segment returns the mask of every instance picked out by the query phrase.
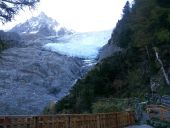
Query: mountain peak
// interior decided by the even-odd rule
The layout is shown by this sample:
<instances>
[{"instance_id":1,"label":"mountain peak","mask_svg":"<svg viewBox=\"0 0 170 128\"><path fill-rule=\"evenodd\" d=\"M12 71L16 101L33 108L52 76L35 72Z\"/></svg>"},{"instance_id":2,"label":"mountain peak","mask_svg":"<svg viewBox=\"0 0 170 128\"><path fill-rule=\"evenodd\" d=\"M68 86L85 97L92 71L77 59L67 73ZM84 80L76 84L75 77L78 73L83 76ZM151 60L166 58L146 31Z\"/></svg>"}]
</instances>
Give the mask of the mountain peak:
<instances>
[{"instance_id":1,"label":"mountain peak","mask_svg":"<svg viewBox=\"0 0 170 128\"><path fill-rule=\"evenodd\" d=\"M66 28L61 26L56 20L51 18L52 17L48 17L44 12L41 12L38 16L34 17L33 17L25 22L21 24L16 25L16 26L9 31L14 32L16 32L20 34L20 35L25 34L23 35L34 34L42 36L62 36L66 34L70 34L72 33L71 31L66 29Z\"/></svg>"},{"instance_id":2,"label":"mountain peak","mask_svg":"<svg viewBox=\"0 0 170 128\"><path fill-rule=\"evenodd\" d=\"M44 12L40 12L39 16L42 17L47 17L47 16Z\"/></svg>"},{"instance_id":3,"label":"mountain peak","mask_svg":"<svg viewBox=\"0 0 170 128\"><path fill-rule=\"evenodd\" d=\"M40 14L39 15L34 18L36 18L44 20L53 20L54 21L54 19L52 19L52 18L47 16L44 12L40 12Z\"/></svg>"}]
</instances>

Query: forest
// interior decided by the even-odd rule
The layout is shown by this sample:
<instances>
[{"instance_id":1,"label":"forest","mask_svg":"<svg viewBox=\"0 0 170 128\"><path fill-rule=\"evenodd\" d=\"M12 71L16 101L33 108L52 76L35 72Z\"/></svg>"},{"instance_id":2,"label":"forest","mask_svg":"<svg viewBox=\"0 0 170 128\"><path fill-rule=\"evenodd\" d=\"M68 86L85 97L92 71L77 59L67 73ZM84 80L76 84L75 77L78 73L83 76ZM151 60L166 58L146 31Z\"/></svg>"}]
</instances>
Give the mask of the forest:
<instances>
[{"instance_id":1,"label":"forest","mask_svg":"<svg viewBox=\"0 0 170 128\"><path fill-rule=\"evenodd\" d=\"M56 104L55 109L56 113L90 113L94 111L94 103L97 108L96 99L109 98L132 98L136 97L142 99L144 99L152 93L163 95L170 94L170 1L166 0L134 0L132 7L128 1L123 9L122 19L118 21L116 26L112 33L111 39L107 43L113 43L120 47L122 50L113 54L112 56L104 59L100 62L83 78L78 80L76 84L72 88L69 94L62 99Z\"/></svg>"}]
</instances>

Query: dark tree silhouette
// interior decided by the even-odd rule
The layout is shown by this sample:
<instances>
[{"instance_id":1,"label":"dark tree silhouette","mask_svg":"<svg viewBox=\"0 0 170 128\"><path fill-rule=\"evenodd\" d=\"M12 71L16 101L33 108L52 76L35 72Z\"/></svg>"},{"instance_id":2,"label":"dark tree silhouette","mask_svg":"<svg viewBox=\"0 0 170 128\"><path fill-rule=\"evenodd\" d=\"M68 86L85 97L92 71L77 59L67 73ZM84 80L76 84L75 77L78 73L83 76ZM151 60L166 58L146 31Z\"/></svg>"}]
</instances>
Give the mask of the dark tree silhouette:
<instances>
[{"instance_id":1,"label":"dark tree silhouette","mask_svg":"<svg viewBox=\"0 0 170 128\"><path fill-rule=\"evenodd\" d=\"M158 4L163 7L170 8L170 0L157 0Z\"/></svg>"},{"instance_id":2,"label":"dark tree silhouette","mask_svg":"<svg viewBox=\"0 0 170 128\"><path fill-rule=\"evenodd\" d=\"M129 1L127 1L123 9L123 15L127 17L130 13L130 9L131 10Z\"/></svg>"},{"instance_id":3,"label":"dark tree silhouette","mask_svg":"<svg viewBox=\"0 0 170 128\"><path fill-rule=\"evenodd\" d=\"M39 0L0 0L0 22L4 23L12 20L14 16L15 15L17 14L19 10L23 9L23 7L27 7L26 6L30 8L34 8L37 2L41 1Z\"/></svg>"}]
</instances>

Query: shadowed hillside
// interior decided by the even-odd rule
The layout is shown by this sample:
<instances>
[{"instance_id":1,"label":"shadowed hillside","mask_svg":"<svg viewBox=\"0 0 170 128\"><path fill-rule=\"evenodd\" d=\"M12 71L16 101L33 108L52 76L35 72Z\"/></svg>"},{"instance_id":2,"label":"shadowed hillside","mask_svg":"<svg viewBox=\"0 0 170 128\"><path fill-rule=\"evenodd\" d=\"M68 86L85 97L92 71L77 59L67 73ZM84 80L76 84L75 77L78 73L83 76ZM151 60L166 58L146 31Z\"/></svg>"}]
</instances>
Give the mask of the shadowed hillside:
<instances>
[{"instance_id":1,"label":"shadowed hillside","mask_svg":"<svg viewBox=\"0 0 170 128\"><path fill-rule=\"evenodd\" d=\"M124 6L122 19L118 21L116 28L113 31L112 36L108 43L101 52L102 56L108 56L106 51L110 50L112 46L116 45L120 47L121 51L114 53L109 52L109 57L103 59L95 66L93 70L88 73L83 79L79 80L71 90L69 95L68 95L58 102L56 106L56 112L65 113L71 113L92 112L92 106L96 99L96 98L109 97L118 97L116 98L125 97L134 97L145 98L145 94L149 94L152 92L162 94L170 94L170 38L170 13L169 2L165 0L135 0L133 5L131 8L129 2Z\"/></svg>"}]
</instances>

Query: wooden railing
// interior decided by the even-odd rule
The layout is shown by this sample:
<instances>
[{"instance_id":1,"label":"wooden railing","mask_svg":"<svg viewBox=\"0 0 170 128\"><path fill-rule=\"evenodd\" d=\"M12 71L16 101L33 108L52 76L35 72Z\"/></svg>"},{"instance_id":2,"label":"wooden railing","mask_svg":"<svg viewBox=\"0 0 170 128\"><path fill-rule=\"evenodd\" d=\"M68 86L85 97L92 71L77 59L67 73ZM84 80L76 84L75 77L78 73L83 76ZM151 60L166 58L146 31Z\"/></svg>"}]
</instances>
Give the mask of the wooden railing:
<instances>
[{"instance_id":1,"label":"wooden railing","mask_svg":"<svg viewBox=\"0 0 170 128\"><path fill-rule=\"evenodd\" d=\"M38 116L8 116L0 117L0 128L122 128L125 126L127 126L133 124L135 120L134 117L134 113L132 112L122 112L121 113L117 113L97 114L84 114L58 115Z\"/></svg>"},{"instance_id":2,"label":"wooden railing","mask_svg":"<svg viewBox=\"0 0 170 128\"><path fill-rule=\"evenodd\" d=\"M162 105L147 105L147 113L149 114L150 118L154 118L152 117L157 118L158 118L162 120L164 120L170 122L170 108Z\"/></svg>"}]
</instances>

